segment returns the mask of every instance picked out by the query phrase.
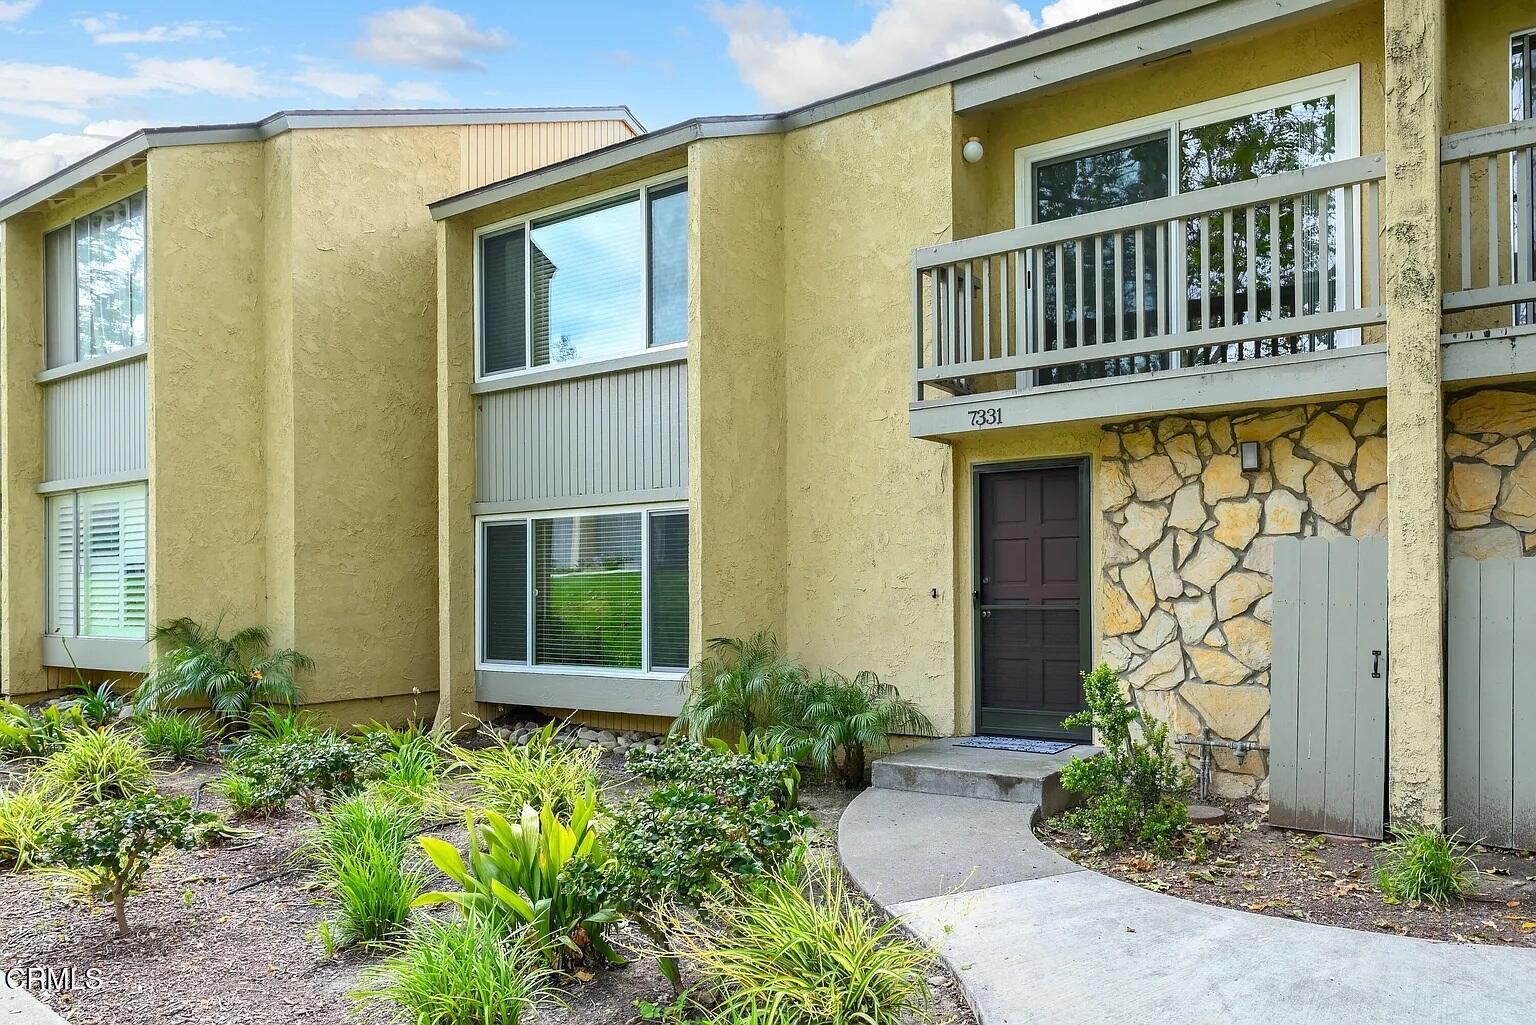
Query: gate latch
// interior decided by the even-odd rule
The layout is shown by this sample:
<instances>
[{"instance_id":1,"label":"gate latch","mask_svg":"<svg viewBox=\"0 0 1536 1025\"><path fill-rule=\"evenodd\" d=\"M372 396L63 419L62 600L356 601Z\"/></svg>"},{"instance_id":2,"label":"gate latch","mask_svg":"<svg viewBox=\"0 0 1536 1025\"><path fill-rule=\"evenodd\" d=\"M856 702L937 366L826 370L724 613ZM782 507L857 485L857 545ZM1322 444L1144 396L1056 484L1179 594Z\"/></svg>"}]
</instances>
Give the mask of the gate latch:
<instances>
[{"instance_id":1,"label":"gate latch","mask_svg":"<svg viewBox=\"0 0 1536 1025\"><path fill-rule=\"evenodd\" d=\"M1372 664L1371 677L1374 679L1382 679L1382 671L1381 664L1383 652L1380 650L1372 650Z\"/></svg>"}]
</instances>

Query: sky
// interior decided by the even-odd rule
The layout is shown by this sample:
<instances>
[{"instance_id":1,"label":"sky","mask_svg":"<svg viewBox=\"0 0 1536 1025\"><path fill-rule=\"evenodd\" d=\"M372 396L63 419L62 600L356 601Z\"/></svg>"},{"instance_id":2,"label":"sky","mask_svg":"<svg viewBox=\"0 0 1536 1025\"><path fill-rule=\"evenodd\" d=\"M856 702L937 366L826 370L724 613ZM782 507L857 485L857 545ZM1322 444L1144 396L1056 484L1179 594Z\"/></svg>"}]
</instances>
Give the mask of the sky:
<instances>
[{"instance_id":1,"label":"sky","mask_svg":"<svg viewBox=\"0 0 1536 1025\"><path fill-rule=\"evenodd\" d=\"M825 0L783 6L763 0L595 0L549 4L512 0L438 0L417 4L277 0L243 4L170 0L0 0L0 196L4 196L142 127L251 121L281 109L390 107L628 105L649 130L701 115L751 113L786 109L1129 2L1114 0Z\"/></svg>"}]
</instances>

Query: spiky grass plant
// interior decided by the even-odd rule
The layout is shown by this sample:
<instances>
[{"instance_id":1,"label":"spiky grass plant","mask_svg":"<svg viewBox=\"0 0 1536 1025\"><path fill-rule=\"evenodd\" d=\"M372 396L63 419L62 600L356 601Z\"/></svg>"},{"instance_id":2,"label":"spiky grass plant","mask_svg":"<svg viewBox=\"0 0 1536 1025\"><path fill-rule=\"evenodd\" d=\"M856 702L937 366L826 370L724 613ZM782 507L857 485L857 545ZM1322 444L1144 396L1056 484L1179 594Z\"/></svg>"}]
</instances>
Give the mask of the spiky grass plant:
<instances>
[{"instance_id":1,"label":"spiky grass plant","mask_svg":"<svg viewBox=\"0 0 1536 1025\"><path fill-rule=\"evenodd\" d=\"M710 641L704 658L689 670L684 706L674 722L673 732L684 732L697 741L712 735L751 734L759 729L794 722L793 711L798 706L798 692L806 680L804 668L781 652L775 636L762 630L745 638L717 638Z\"/></svg>"},{"instance_id":2,"label":"spiky grass plant","mask_svg":"<svg viewBox=\"0 0 1536 1025\"><path fill-rule=\"evenodd\" d=\"M444 764L436 737L424 732L398 738L398 742L388 745L381 755L381 766L378 776L368 783L368 792L380 799L414 809L425 815L438 816L458 813L458 806L443 789Z\"/></svg>"},{"instance_id":3,"label":"spiky grass plant","mask_svg":"<svg viewBox=\"0 0 1536 1025\"><path fill-rule=\"evenodd\" d=\"M336 910L330 925L328 946L346 946L356 943L376 943L396 934L409 922L412 905L425 883L425 873L405 862L412 849L410 842L420 823L415 811L400 804L358 796L339 801L317 816L305 840L304 853L315 864L317 878Z\"/></svg>"},{"instance_id":4,"label":"spiky grass plant","mask_svg":"<svg viewBox=\"0 0 1536 1025\"><path fill-rule=\"evenodd\" d=\"M870 758L888 752L891 734L934 736L937 731L931 720L915 702L902 697L895 686L883 682L871 671L858 672L852 679L828 668L800 689L794 723L768 730L765 735L798 758L808 760L823 772L836 772L847 786L859 786L863 781Z\"/></svg>"},{"instance_id":5,"label":"spiky grass plant","mask_svg":"<svg viewBox=\"0 0 1536 1025\"><path fill-rule=\"evenodd\" d=\"M28 779L15 789L0 789L0 863L8 863L17 869L27 868L35 862L41 852L43 839L58 823L73 812L76 804L70 795L37 779Z\"/></svg>"},{"instance_id":6,"label":"spiky grass plant","mask_svg":"<svg viewBox=\"0 0 1536 1025\"><path fill-rule=\"evenodd\" d=\"M415 925L397 951L378 964L365 969L353 997L361 1006L387 1006L392 1012L390 1020L401 1025L519 1025L529 1011L555 999L550 971L529 947L506 935L496 923L482 917L455 917L449 920L426 919Z\"/></svg>"},{"instance_id":7,"label":"spiky grass plant","mask_svg":"<svg viewBox=\"0 0 1536 1025\"><path fill-rule=\"evenodd\" d=\"M1472 892L1479 869L1469 853L1474 845L1464 841L1460 830L1448 835L1440 828L1408 824L1389 827L1393 839L1377 848L1377 871L1378 887L1389 903L1423 902L1440 908Z\"/></svg>"},{"instance_id":8,"label":"spiky grass plant","mask_svg":"<svg viewBox=\"0 0 1536 1025\"><path fill-rule=\"evenodd\" d=\"M559 724L551 723L536 733L523 746L499 739L495 745L477 750L457 749L458 764L479 796L479 805L513 818L520 816L525 805L540 809L548 807L557 815L568 816L589 791L601 787L597 766L602 753L600 749L575 747L561 742Z\"/></svg>"},{"instance_id":9,"label":"spiky grass plant","mask_svg":"<svg viewBox=\"0 0 1536 1025\"><path fill-rule=\"evenodd\" d=\"M228 727L245 727L254 709L262 705L294 706L302 696L295 676L314 667L313 660L290 648L272 650L269 630L259 626L247 626L226 638L219 635L219 624L209 627L184 616L156 628L153 640L171 644L170 649L150 663L145 680L138 692L138 699L150 708L185 700L205 699L221 723Z\"/></svg>"},{"instance_id":10,"label":"spiky grass plant","mask_svg":"<svg viewBox=\"0 0 1536 1025\"><path fill-rule=\"evenodd\" d=\"M131 797L153 790L153 768L156 760L133 735L124 732L88 729L70 735L61 748L49 755L38 772L40 782L77 800L91 802Z\"/></svg>"},{"instance_id":11,"label":"spiky grass plant","mask_svg":"<svg viewBox=\"0 0 1536 1025\"><path fill-rule=\"evenodd\" d=\"M79 709L58 704L49 705L34 710L18 703L0 699L0 757L41 757L61 747L72 733L83 731L87 726Z\"/></svg>"},{"instance_id":12,"label":"spiky grass plant","mask_svg":"<svg viewBox=\"0 0 1536 1025\"><path fill-rule=\"evenodd\" d=\"M134 722L144 747L152 753L184 762L197 761L204 753L211 734L207 718L203 714L173 710L163 711L151 711L136 715Z\"/></svg>"},{"instance_id":13,"label":"spiky grass plant","mask_svg":"<svg viewBox=\"0 0 1536 1025\"><path fill-rule=\"evenodd\" d=\"M698 916L677 916L670 924L674 952L688 971L721 997L712 1020L731 1023L749 1021L761 1025L889 1025L931 1020L926 974L931 970L931 954L901 933L896 920L878 918L849 888L839 868L828 859L817 868L801 871L792 863L785 875L749 886L739 894L724 892L708 901Z\"/></svg>"}]
</instances>

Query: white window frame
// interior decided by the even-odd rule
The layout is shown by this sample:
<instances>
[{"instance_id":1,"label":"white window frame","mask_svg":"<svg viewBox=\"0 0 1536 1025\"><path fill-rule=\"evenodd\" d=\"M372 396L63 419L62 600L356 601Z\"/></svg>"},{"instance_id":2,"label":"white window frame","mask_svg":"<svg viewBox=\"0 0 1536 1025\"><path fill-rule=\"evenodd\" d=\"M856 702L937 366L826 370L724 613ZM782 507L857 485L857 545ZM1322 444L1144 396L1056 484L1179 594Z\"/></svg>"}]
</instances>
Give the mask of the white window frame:
<instances>
[{"instance_id":1,"label":"white window frame","mask_svg":"<svg viewBox=\"0 0 1536 1025\"><path fill-rule=\"evenodd\" d=\"M1519 225L1520 204L1516 195L1518 189L1520 150L1510 154L1507 169L1510 204L1510 267L1516 267L1520 265L1522 231L1530 231L1532 227ZM1531 78L1536 75L1536 69L1528 65L1525 69L1524 94L1519 97L1521 103L1520 120L1516 121L1514 106L1511 102L1510 123L1536 120L1536 110L1524 109L1532 89ZM1536 316L1536 303L1524 302L1514 304L1511 309L1513 322L1518 325L1529 324ZM1521 31L1511 32L1506 49L1506 71L1512 71L1509 65L1513 60L1513 51L1518 42L1529 37L1536 37L1536 25ZM1536 210L1536 204L1527 202L1527 208ZM1530 268L1520 268L1529 277Z\"/></svg>"},{"instance_id":2,"label":"white window frame","mask_svg":"<svg viewBox=\"0 0 1536 1025\"><path fill-rule=\"evenodd\" d=\"M39 299L43 304L43 372L55 377L86 364L93 366L106 362L130 358L147 351L149 336L148 314L149 298L150 201L148 187L142 187L72 218L66 223L44 230L42 234L44 239L60 231L68 231L73 268L71 277L75 293L72 299L73 322L70 331L73 344L74 359L53 367L47 366L50 311L46 307L46 286ZM109 353L92 356L82 356L80 352L79 265L77 226L79 222L116 204L131 200L143 196L144 222L144 262L145 344L124 347ZM45 242L43 271L45 283L48 273Z\"/></svg>"},{"instance_id":3,"label":"white window frame","mask_svg":"<svg viewBox=\"0 0 1536 1025\"><path fill-rule=\"evenodd\" d=\"M649 346L650 318L651 255L650 194L689 181L686 170L669 172L479 227L473 233L472 271L474 292L473 313L474 382L503 381L560 370L630 358L639 353L668 351L687 347L687 340ZM532 277L529 268L529 250L532 230L536 222L566 214L575 214L586 208L600 206L632 196L640 200L642 231L641 333L633 347L620 353L585 358L558 364L532 366L533 328ZM483 366L482 312L483 306L482 243L486 237L520 228L524 229L524 261L525 367L487 374ZM690 279L688 285L690 293L694 283Z\"/></svg>"},{"instance_id":4,"label":"white window frame","mask_svg":"<svg viewBox=\"0 0 1536 1025\"><path fill-rule=\"evenodd\" d=\"M684 500L646 504L567 508L511 513L501 513L476 517L475 538L474 620L475 626L475 662L478 671L515 672L544 675L562 675L649 680L675 680L687 670L687 666L658 668L651 665L651 608L650 523L652 514L690 513L690 537L694 527L688 502ZM642 513L641 548L642 583L641 597L642 669L634 670L597 666L570 666L535 662L535 538L534 521L567 519L571 517ZM484 551L487 526L508 523L526 523L527 613L526 662L489 661L484 655Z\"/></svg>"},{"instance_id":5,"label":"white window frame","mask_svg":"<svg viewBox=\"0 0 1536 1025\"><path fill-rule=\"evenodd\" d=\"M74 593L73 630L67 633L51 629L50 625L54 617L54 606L56 575L54 571L55 543L52 518L45 515L43 609L45 638L63 638L68 641L81 640L100 642L140 642L149 637L151 618L149 606L150 578L149 545L151 529L149 515L149 489L147 481L131 481L93 488L80 488L47 493L44 497L46 510L48 502L67 498L74 501ZM144 543L145 549L145 630L142 638L128 635L84 633L81 600L84 589L81 573L84 560L82 553L84 543L80 514L80 496L102 491L121 490L128 488L142 488L144 493L145 515Z\"/></svg>"}]
</instances>

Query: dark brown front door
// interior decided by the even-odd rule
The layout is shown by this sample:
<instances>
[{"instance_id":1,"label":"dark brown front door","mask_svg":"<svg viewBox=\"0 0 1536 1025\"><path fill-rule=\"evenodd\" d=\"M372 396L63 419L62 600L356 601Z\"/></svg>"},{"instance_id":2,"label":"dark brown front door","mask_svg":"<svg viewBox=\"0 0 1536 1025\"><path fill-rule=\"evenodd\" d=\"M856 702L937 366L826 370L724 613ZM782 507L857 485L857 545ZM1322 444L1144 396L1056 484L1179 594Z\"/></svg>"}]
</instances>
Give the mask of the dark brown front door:
<instances>
[{"instance_id":1,"label":"dark brown front door","mask_svg":"<svg viewBox=\"0 0 1536 1025\"><path fill-rule=\"evenodd\" d=\"M1081 708L1081 680L1086 648L1086 464L1072 463L981 470L976 476L978 550L976 568L978 733L1086 739L1087 731L1063 729L1061 719Z\"/></svg>"}]
</instances>

